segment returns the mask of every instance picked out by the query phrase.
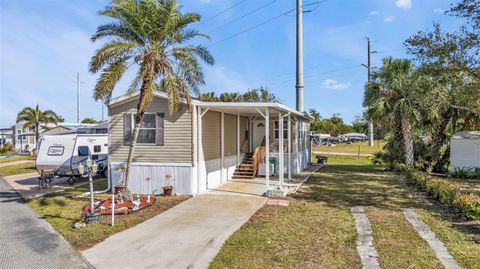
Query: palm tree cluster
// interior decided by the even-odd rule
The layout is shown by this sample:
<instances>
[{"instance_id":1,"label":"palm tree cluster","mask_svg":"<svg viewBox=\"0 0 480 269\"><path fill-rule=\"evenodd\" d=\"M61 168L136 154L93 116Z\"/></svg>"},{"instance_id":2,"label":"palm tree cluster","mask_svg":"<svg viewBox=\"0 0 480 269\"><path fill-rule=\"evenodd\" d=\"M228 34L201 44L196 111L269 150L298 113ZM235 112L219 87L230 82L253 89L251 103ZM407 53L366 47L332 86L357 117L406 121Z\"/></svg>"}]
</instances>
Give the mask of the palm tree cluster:
<instances>
[{"instance_id":1,"label":"palm tree cluster","mask_svg":"<svg viewBox=\"0 0 480 269\"><path fill-rule=\"evenodd\" d=\"M182 13L176 0L115 0L98 14L109 18L113 21L98 27L96 33L91 37L92 41L106 40L105 44L96 51L90 62L90 72L95 73L101 72L94 90L94 99L99 100L108 100L111 96L115 86L129 68L136 68L136 75L129 88L129 92L140 91L131 145L130 146L124 183L127 187L130 174L130 170L139 128L143 120L144 114L153 97L155 91L165 92L168 96L170 113L177 111L183 101L191 105L191 92L198 94L200 85L204 84L204 75L199 61L212 65L215 61L205 46L192 44L196 37L210 38L195 29L188 27L193 23L200 21L200 15L196 13Z\"/></svg>"},{"instance_id":2,"label":"palm tree cluster","mask_svg":"<svg viewBox=\"0 0 480 269\"><path fill-rule=\"evenodd\" d=\"M268 88L261 87L259 88L252 89L243 93L233 92L226 92L222 93L218 96L213 92L209 92L203 93L198 96L201 101L212 102L276 102L280 103L280 99L272 93L270 92Z\"/></svg>"},{"instance_id":3,"label":"palm tree cluster","mask_svg":"<svg viewBox=\"0 0 480 269\"><path fill-rule=\"evenodd\" d=\"M388 141L385 147L384 161L391 165L402 163L411 166L417 166L429 172L445 172L448 168L450 149L449 141L451 136L458 131L471 131L480 129L480 58L479 54L480 36L480 1L463 0L455 5L446 13L467 19L468 23L457 32L443 34L439 24L434 24L434 31L421 31L406 40L405 44L408 53L412 55L413 60L387 58L383 59L383 66L372 74L372 82L365 86L364 105L368 108L367 115L378 121L383 125L388 126L390 130L386 137Z\"/></svg>"},{"instance_id":4,"label":"palm tree cluster","mask_svg":"<svg viewBox=\"0 0 480 269\"><path fill-rule=\"evenodd\" d=\"M52 123L57 124L55 123L60 122L64 119L51 110L46 110L44 111L40 110L38 103L35 108L30 107L26 107L21 110L18 114L16 120L17 123L23 122L23 128L27 128L31 129L35 131L35 141L39 141L39 131L40 125L47 125L48 123Z\"/></svg>"}]
</instances>

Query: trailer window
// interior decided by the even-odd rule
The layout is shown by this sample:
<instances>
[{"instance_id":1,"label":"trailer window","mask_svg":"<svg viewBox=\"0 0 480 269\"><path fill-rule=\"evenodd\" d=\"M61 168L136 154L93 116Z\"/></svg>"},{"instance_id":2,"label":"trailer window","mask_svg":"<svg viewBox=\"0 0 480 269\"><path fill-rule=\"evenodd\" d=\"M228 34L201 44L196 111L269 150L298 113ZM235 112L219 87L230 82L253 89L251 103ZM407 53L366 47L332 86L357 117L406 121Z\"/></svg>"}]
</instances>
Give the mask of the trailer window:
<instances>
[{"instance_id":1,"label":"trailer window","mask_svg":"<svg viewBox=\"0 0 480 269\"><path fill-rule=\"evenodd\" d=\"M51 146L48 148L47 155L50 156L62 156L64 151L64 147L62 146Z\"/></svg>"},{"instance_id":2,"label":"trailer window","mask_svg":"<svg viewBox=\"0 0 480 269\"><path fill-rule=\"evenodd\" d=\"M94 153L97 153L101 152L101 146L99 145L95 145L93 149Z\"/></svg>"},{"instance_id":3,"label":"trailer window","mask_svg":"<svg viewBox=\"0 0 480 269\"><path fill-rule=\"evenodd\" d=\"M79 146L78 149L78 156L88 156L89 154L89 150L88 146Z\"/></svg>"}]
</instances>

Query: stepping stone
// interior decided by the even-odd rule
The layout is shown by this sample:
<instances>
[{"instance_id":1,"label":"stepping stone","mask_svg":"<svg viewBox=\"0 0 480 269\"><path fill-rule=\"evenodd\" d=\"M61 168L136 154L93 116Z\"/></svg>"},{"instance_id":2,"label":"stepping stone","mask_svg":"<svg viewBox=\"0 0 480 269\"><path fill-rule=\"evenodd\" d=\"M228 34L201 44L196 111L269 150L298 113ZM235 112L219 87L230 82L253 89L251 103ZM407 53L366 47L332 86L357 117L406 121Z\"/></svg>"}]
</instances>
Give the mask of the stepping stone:
<instances>
[{"instance_id":1,"label":"stepping stone","mask_svg":"<svg viewBox=\"0 0 480 269\"><path fill-rule=\"evenodd\" d=\"M440 241L427 225L421 220L413 209L402 209L403 213L408 222L410 223L417 232L429 245L434 251L436 255L440 261L446 269L456 269L461 268L455 260L450 254L445 246L442 241Z\"/></svg>"},{"instance_id":2,"label":"stepping stone","mask_svg":"<svg viewBox=\"0 0 480 269\"><path fill-rule=\"evenodd\" d=\"M365 210L363 206L356 206L351 208L352 214L355 220L356 228L358 235L357 243L356 244L358 253L361 259L362 267L364 269L380 269L380 266L378 262L378 254L374 245L373 236L373 232L369 221L365 213Z\"/></svg>"}]
</instances>

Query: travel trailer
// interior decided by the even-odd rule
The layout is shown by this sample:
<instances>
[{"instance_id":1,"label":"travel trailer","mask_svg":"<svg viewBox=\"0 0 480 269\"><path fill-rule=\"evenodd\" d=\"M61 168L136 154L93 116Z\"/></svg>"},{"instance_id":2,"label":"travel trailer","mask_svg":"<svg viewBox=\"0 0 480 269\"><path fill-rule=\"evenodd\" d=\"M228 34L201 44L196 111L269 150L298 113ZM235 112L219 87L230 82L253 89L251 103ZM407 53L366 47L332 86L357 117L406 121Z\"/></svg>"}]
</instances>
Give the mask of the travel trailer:
<instances>
[{"instance_id":1,"label":"travel trailer","mask_svg":"<svg viewBox=\"0 0 480 269\"><path fill-rule=\"evenodd\" d=\"M55 177L69 177L68 183L72 185L79 176L78 169L79 164L85 165L85 161L90 157L98 166L98 173L106 176L108 165L108 134L66 134L64 135L50 135L42 136L39 143L39 148L36 163L36 167L41 176L50 180Z\"/></svg>"}]
</instances>

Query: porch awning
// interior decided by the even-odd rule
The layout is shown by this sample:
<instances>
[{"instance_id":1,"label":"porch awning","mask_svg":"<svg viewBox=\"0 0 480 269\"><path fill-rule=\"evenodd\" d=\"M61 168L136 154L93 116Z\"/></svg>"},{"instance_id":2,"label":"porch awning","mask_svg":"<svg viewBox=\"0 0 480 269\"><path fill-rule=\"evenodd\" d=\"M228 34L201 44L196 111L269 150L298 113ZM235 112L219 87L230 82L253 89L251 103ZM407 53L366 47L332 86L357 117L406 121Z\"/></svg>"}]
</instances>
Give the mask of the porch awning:
<instances>
[{"instance_id":1,"label":"porch awning","mask_svg":"<svg viewBox=\"0 0 480 269\"><path fill-rule=\"evenodd\" d=\"M289 113L292 115L302 118L306 120L310 120L311 118L298 111L292 109L284 105L278 103L256 102L197 102L196 104L203 108L208 108L213 111L223 112L233 114L238 114L248 116L254 116L259 114L258 109L264 114L268 107L271 116L273 116L279 113L285 114Z\"/></svg>"}]
</instances>

